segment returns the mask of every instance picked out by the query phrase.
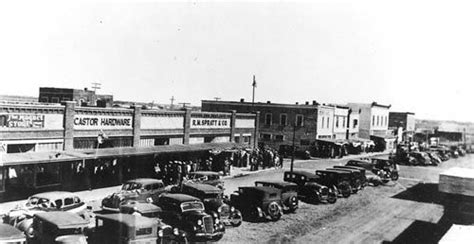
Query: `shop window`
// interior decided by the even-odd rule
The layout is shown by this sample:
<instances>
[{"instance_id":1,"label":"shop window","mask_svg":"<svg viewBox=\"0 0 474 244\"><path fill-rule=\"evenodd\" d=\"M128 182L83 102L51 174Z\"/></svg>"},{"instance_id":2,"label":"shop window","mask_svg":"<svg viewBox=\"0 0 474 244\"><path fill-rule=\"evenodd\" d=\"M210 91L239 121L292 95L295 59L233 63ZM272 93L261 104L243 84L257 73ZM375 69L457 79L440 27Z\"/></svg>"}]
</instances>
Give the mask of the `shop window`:
<instances>
[{"instance_id":1,"label":"shop window","mask_svg":"<svg viewBox=\"0 0 474 244\"><path fill-rule=\"evenodd\" d=\"M266 115L265 113L265 125L271 125L272 123L272 115L271 113L267 113Z\"/></svg>"},{"instance_id":2,"label":"shop window","mask_svg":"<svg viewBox=\"0 0 474 244\"><path fill-rule=\"evenodd\" d=\"M327 128L329 128L329 119L331 118L327 117Z\"/></svg>"},{"instance_id":3,"label":"shop window","mask_svg":"<svg viewBox=\"0 0 474 244\"><path fill-rule=\"evenodd\" d=\"M336 123L335 124L336 128L339 128L339 117L334 118L336 119Z\"/></svg>"},{"instance_id":4,"label":"shop window","mask_svg":"<svg viewBox=\"0 0 474 244\"><path fill-rule=\"evenodd\" d=\"M234 139L235 143L240 143L240 136L235 136Z\"/></svg>"},{"instance_id":5,"label":"shop window","mask_svg":"<svg viewBox=\"0 0 474 244\"><path fill-rule=\"evenodd\" d=\"M56 163L52 164L37 165L36 174L36 185L39 186L43 186L57 184L59 183L60 174L59 171L59 165Z\"/></svg>"},{"instance_id":6,"label":"shop window","mask_svg":"<svg viewBox=\"0 0 474 244\"><path fill-rule=\"evenodd\" d=\"M271 139L271 134L266 134L262 133L261 135L261 139L265 141L267 141Z\"/></svg>"},{"instance_id":7,"label":"shop window","mask_svg":"<svg viewBox=\"0 0 474 244\"><path fill-rule=\"evenodd\" d=\"M302 127L303 125L303 117L304 119L303 115L297 115L296 118L296 126L298 127Z\"/></svg>"},{"instance_id":8,"label":"shop window","mask_svg":"<svg viewBox=\"0 0 474 244\"><path fill-rule=\"evenodd\" d=\"M275 140L278 141L283 141L284 140L284 136L282 135L275 135Z\"/></svg>"},{"instance_id":9,"label":"shop window","mask_svg":"<svg viewBox=\"0 0 474 244\"><path fill-rule=\"evenodd\" d=\"M280 125L285 126L287 125L287 114L281 114L280 117Z\"/></svg>"},{"instance_id":10,"label":"shop window","mask_svg":"<svg viewBox=\"0 0 474 244\"><path fill-rule=\"evenodd\" d=\"M322 118L321 122L322 120L321 127L322 128L324 128L324 125L325 117L322 117Z\"/></svg>"},{"instance_id":11,"label":"shop window","mask_svg":"<svg viewBox=\"0 0 474 244\"><path fill-rule=\"evenodd\" d=\"M372 126L375 126L375 116L372 116Z\"/></svg>"}]
</instances>

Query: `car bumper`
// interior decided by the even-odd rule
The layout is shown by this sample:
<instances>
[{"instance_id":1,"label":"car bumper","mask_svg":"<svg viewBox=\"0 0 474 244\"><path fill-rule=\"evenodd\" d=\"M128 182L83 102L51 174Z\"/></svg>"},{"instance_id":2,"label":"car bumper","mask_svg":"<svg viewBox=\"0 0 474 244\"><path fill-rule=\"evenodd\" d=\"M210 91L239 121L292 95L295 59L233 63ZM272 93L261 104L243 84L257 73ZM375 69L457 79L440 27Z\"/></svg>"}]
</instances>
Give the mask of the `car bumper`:
<instances>
[{"instance_id":1,"label":"car bumper","mask_svg":"<svg viewBox=\"0 0 474 244\"><path fill-rule=\"evenodd\" d=\"M118 208L105 206L101 206L101 209L106 211L115 212L120 212L120 209Z\"/></svg>"}]
</instances>

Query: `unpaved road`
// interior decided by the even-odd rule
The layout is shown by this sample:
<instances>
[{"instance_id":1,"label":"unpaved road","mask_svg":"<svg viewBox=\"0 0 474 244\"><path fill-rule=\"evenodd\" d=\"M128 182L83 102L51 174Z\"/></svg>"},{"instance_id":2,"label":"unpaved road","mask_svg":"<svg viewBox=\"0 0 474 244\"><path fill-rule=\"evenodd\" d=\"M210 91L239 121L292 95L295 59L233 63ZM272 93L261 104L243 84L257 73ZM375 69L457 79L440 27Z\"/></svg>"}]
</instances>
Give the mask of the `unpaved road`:
<instances>
[{"instance_id":1,"label":"unpaved road","mask_svg":"<svg viewBox=\"0 0 474 244\"><path fill-rule=\"evenodd\" d=\"M443 233L444 228L438 228L437 224L443 216L445 210L437 198L437 190L438 174L450 167L458 166L474 168L474 155L469 155L462 158L449 160L438 167L416 167L400 166L401 179L384 186L374 187L368 187L347 199L339 198L336 204L309 204L300 202L300 208L293 214L284 215L280 221L274 222L256 223L244 222L239 228L228 228L224 237L220 242L225 243L393 243L435 243ZM282 180L283 170L272 170L242 177L226 180L226 193L230 193L239 186L246 185L252 185L255 180ZM302 161L295 164L295 169L302 169L312 172L316 169L323 169L334 165L343 164L348 160L306 161Z\"/></svg>"}]
</instances>

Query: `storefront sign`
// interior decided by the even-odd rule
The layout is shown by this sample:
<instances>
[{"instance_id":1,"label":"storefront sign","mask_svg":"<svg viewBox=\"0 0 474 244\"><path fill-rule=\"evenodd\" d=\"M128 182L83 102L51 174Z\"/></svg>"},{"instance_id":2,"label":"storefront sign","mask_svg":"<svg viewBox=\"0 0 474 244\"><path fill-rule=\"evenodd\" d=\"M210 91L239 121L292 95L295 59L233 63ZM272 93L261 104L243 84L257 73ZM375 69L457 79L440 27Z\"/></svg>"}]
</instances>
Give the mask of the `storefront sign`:
<instances>
[{"instance_id":1,"label":"storefront sign","mask_svg":"<svg viewBox=\"0 0 474 244\"><path fill-rule=\"evenodd\" d=\"M205 118L192 118L191 121L191 128L230 128L230 119L223 119Z\"/></svg>"},{"instance_id":2,"label":"storefront sign","mask_svg":"<svg viewBox=\"0 0 474 244\"><path fill-rule=\"evenodd\" d=\"M45 126L45 115L39 114L0 114L0 127L7 128L44 128Z\"/></svg>"},{"instance_id":3,"label":"storefront sign","mask_svg":"<svg viewBox=\"0 0 474 244\"><path fill-rule=\"evenodd\" d=\"M104 116L82 115L76 115L74 119L74 128L77 129L88 129L86 130L93 129L128 129L132 128L132 116Z\"/></svg>"}]
</instances>

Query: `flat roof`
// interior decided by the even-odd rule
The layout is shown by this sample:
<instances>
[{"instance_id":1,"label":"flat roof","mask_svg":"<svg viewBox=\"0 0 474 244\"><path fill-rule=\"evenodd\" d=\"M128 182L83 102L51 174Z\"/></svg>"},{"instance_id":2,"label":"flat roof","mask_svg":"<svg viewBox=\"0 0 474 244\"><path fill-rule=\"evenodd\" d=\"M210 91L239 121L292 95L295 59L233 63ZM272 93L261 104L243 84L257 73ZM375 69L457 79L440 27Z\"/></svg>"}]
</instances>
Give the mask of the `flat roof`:
<instances>
[{"instance_id":1,"label":"flat roof","mask_svg":"<svg viewBox=\"0 0 474 244\"><path fill-rule=\"evenodd\" d=\"M252 106L273 107L285 107L289 108L310 109L314 109L322 105L318 103L314 106L311 102L308 104L304 104L306 103L300 104L301 103L296 104L272 103L255 102L255 103L250 102L230 101L223 101L205 100L200 101L203 103L217 104L238 105Z\"/></svg>"}]
</instances>

